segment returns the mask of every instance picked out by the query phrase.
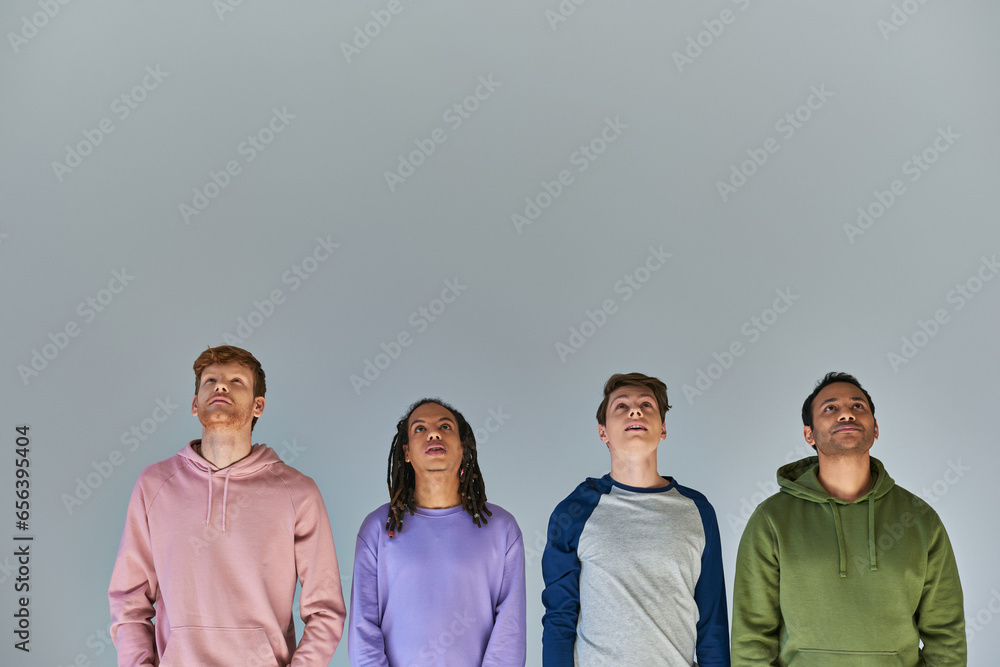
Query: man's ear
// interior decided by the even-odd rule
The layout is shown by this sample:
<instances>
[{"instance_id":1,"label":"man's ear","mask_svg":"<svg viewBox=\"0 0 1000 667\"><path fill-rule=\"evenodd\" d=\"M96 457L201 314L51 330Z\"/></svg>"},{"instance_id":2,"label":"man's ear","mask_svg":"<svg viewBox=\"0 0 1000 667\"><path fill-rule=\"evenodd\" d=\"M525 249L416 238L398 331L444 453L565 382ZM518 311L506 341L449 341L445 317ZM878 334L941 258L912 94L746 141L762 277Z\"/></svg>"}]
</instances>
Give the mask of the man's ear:
<instances>
[{"instance_id":1,"label":"man's ear","mask_svg":"<svg viewBox=\"0 0 1000 667\"><path fill-rule=\"evenodd\" d=\"M258 417L262 414L265 405L265 401L264 397L254 397L253 417Z\"/></svg>"},{"instance_id":2,"label":"man's ear","mask_svg":"<svg viewBox=\"0 0 1000 667\"><path fill-rule=\"evenodd\" d=\"M409 463L410 462L408 450L408 444L403 444L402 447L404 455L404 458L405 462Z\"/></svg>"},{"instance_id":3,"label":"man's ear","mask_svg":"<svg viewBox=\"0 0 1000 667\"><path fill-rule=\"evenodd\" d=\"M609 443L609 438L607 434L605 426L598 424L598 431L600 440L601 440L607 444Z\"/></svg>"},{"instance_id":4,"label":"man's ear","mask_svg":"<svg viewBox=\"0 0 1000 667\"><path fill-rule=\"evenodd\" d=\"M877 419L874 423L874 430L873 428L874 435L874 439L877 440L879 436L879 432L878 428Z\"/></svg>"},{"instance_id":5,"label":"man's ear","mask_svg":"<svg viewBox=\"0 0 1000 667\"><path fill-rule=\"evenodd\" d=\"M198 417L197 404L198 397L196 393L193 399L191 407L191 413L192 415Z\"/></svg>"},{"instance_id":6,"label":"man's ear","mask_svg":"<svg viewBox=\"0 0 1000 667\"><path fill-rule=\"evenodd\" d=\"M807 425L803 427L803 433L805 441L811 446L815 447L815 440L813 436L812 428Z\"/></svg>"}]
</instances>

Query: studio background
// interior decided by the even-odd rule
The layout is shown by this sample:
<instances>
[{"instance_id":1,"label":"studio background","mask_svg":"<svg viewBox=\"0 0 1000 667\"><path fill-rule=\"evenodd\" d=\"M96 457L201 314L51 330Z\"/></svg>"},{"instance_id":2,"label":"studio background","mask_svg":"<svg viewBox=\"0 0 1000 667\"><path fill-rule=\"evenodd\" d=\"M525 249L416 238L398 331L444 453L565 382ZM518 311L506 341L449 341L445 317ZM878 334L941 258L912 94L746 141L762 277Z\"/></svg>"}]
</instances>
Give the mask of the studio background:
<instances>
[{"instance_id":1,"label":"studio background","mask_svg":"<svg viewBox=\"0 0 1000 667\"><path fill-rule=\"evenodd\" d=\"M4 617L0 662L9 665L111 665L107 588L133 483L144 466L172 455L201 431L190 411L194 358L208 345L235 343L255 353L268 375L267 405L253 435L318 482L329 510L347 597L357 530L365 514L387 500L384 469L395 422L415 398L439 395L463 412L476 429L488 498L516 515L526 540L529 665L541 665L541 557L549 512L582 480L610 469L593 417L607 376L635 369L664 379L672 401L659 471L707 494L719 517L730 601L737 544L747 515L775 487L775 468L811 452L802 440L799 408L816 381L830 369L855 373L874 398L881 436L873 451L900 485L927 498L948 527L964 584L971 666L991 667L999 654L1000 585L995 486L1000 231L997 227L999 6L986 0L866 2L463 2L267 3L251 1L70 3L16 0L0 7L0 147L0 273L3 283L3 447L0 463L0 604ZM31 652L14 650L15 536L32 535L30 575ZM15 528L14 487L17 425L30 425L31 511L28 531ZM348 665L345 640L331 664Z\"/></svg>"}]
</instances>

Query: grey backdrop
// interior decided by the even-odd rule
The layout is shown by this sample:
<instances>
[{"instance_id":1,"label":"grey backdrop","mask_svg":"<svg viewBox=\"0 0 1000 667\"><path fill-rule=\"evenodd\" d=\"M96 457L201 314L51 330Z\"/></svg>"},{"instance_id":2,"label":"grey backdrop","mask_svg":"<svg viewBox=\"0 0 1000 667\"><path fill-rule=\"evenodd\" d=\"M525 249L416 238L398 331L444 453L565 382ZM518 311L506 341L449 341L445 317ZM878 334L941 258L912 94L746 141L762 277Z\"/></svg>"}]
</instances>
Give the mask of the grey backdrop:
<instances>
[{"instance_id":1,"label":"grey backdrop","mask_svg":"<svg viewBox=\"0 0 1000 667\"><path fill-rule=\"evenodd\" d=\"M385 461L395 422L411 400L436 394L454 403L478 430L488 496L518 517L527 551L529 665L540 665L540 558L548 513L577 483L610 467L592 416L611 372L641 370L666 380L672 401L660 471L706 493L719 513L729 590L739 536L751 508L775 489L774 469L807 452L798 415L800 402L826 370L853 371L874 395L882 436L874 451L899 483L930 500L950 531L964 584L972 666L994 665L999 652L1000 577L994 477L999 461L996 425L1000 232L997 227L999 7L988 0L840 2L465 2L267 3L250 1L69 3L15 0L0 8L2 99L0 110L0 270L3 282L3 521L1 663L35 665L112 665L106 592L131 487L142 467L171 455L201 431L190 413L193 359L207 344L240 343L262 360L271 388L255 435L317 481L326 498L348 593L356 530L365 514L385 500ZM14 650L14 535L31 534L31 653ZM30 425L31 514L28 532L14 529L15 426ZM331 664L347 665L346 641Z\"/></svg>"}]
</instances>

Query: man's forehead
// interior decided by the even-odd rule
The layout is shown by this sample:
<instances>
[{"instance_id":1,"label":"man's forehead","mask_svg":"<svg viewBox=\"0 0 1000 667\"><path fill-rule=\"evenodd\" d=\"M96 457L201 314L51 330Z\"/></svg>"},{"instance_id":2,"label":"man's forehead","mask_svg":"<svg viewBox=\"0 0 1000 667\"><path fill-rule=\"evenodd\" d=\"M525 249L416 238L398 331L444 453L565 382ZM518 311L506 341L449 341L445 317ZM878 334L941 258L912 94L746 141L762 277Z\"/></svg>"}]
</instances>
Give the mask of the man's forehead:
<instances>
[{"instance_id":1,"label":"man's forehead","mask_svg":"<svg viewBox=\"0 0 1000 667\"><path fill-rule=\"evenodd\" d=\"M853 401L861 401L868 405L869 403L866 397L859 387L853 384L845 382L836 382L826 386L819 393L816 397L819 405L843 399Z\"/></svg>"},{"instance_id":2,"label":"man's forehead","mask_svg":"<svg viewBox=\"0 0 1000 667\"><path fill-rule=\"evenodd\" d=\"M426 421L449 421L454 423L456 419L450 410L436 403L428 402L415 409L411 414L409 421L410 424L419 423L426 423Z\"/></svg>"},{"instance_id":3,"label":"man's forehead","mask_svg":"<svg viewBox=\"0 0 1000 667\"><path fill-rule=\"evenodd\" d=\"M637 397L653 398L655 401L655 396L644 387L632 386L624 386L614 391L611 396L612 396L611 400L617 400L620 398L631 395Z\"/></svg>"},{"instance_id":4,"label":"man's forehead","mask_svg":"<svg viewBox=\"0 0 1000 667\"><path fill-rule=\"evenodd\" d=\"M215 363L208 365L202 372L202 376L222 374L235 375L243 375L248 376L252 375L252 370L247 366L238 362L229 362L227 363Z\"/></svg>"},{"instance_id":5,"label":"man's forehead","mask_svg":"<svg viewBox=\"0 0 1000 667\"><path fill-rule=\"evenodd\" d=\"M429 421L435 421L435 419L428 416L426 419L418 417L411 417L410 422L411 424L420 423L425 423ZM447 421L450 422L455 422L455 419L450 414L446 414L438 417L436 421L441 422Z\"/></svg>"}]
</instances>

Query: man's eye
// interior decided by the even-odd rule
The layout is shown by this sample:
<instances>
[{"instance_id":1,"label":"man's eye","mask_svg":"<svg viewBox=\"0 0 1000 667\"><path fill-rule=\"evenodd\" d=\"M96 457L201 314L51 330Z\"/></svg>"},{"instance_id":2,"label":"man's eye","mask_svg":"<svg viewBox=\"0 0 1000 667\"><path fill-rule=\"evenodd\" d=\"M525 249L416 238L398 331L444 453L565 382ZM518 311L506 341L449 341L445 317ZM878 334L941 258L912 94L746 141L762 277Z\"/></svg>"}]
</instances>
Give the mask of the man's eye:
<instances>
[{"instance_id":1,"label":"man's eye","mask_svg":"<svg viewBox=\"0 0 1000 667\"><path fill-rule=\"evenodd\" d=\"M447 424L442 424L440 428L446 430L451 430L451 425Z\"/></svg>"}]
</instances>

